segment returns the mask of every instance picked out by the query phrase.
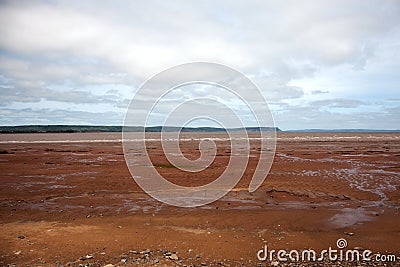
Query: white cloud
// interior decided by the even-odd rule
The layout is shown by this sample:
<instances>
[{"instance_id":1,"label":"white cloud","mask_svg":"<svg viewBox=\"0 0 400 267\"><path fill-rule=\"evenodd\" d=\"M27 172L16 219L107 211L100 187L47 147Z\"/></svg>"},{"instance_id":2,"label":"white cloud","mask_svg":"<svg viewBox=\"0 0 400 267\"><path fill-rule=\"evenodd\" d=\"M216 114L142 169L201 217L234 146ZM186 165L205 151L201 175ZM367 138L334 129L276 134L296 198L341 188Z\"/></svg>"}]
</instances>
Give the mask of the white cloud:
<instances>
[{"instance_id":1,"label":"white cloud","mask_svg":"<svg viewBox=\"0 0 400 267\"><path fill-rule=\"evenodd\" d=\"M125 107L132 92L150 76L170 66L191 61L213 61L231 66L252 78L277 111L290 107L284 119L277 112L277 124L294 125L303 115L306 129L311 117L324 118L334 124L343 119L340 114L313 109L316 104L326 105L326 110L334 106L355 104L350 108L355 112L361 112L362 106L354 103L371 103L371 99L382 100L399 97L399 79L396 71L399 67L400 7L397 1L295 1L216 1L173 1L118 2L78 1L5 1L0 4L0 104L4 107L20 102L35 103L43 100L59 102L60 110L67 110L73 104L92 103L107 104L111 107ZM397 109L388 109L383 115L390 117ZM9 121L3 118L0 124L5 124ZM370 119L371 128L375 126Z\"/></svg>"}]
</instances>

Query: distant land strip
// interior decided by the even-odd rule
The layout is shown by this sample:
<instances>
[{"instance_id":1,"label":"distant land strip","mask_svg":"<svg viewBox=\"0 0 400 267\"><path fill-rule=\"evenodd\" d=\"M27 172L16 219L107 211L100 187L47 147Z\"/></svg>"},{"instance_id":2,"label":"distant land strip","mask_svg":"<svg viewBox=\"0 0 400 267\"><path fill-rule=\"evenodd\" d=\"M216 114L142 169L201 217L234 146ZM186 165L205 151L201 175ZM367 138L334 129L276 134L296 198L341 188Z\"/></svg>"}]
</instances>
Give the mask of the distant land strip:
<instances>
[{"instance_id":1,"label":"distant land strip","mask_svg":"<svg viewBox=\"0 0 400 267\"><path fill-rule=\"evenodd\" d=\"M130 126L126 127L122 126L88 125L22 125L20 126L0 126L0 134L3 133L73 133L96 132L122 132L123 130L129 132L140 132L144 131L149 132L159 132L163 131L168 132L174 132L178 131L187 132L226 132L227 130L232 131L263 132L270 132L274 130L277 132L317 132L329 132L333 133L348 132L360 133L377 132L400 132L400 130L369 129L311 129L289 130L284 130L284 131L277 127L250 127L228 128L230 129L211 127L182 127L184 128L173 126L153 126L149 127L135 126Z\"/></svg>"},{"instance_id":2,"label":"distant land strip","mask_svg":"<svg viewBox=\"0 0 400 267\"><path fill-rule=\"evenodd\" d=\"M153 126L149 127L135 126L130 126L126 127L120 126L103 126L81 125L23 125L21 126L0 126L0 133L72 133L95 132L122 132L123 130L129 132L140 132L144 131L149 132L159 132L163 131L168 132L174 132L178 131L187 132L215 132L238 131L259 132L261 131L265 132L278 131L282 131L277 127L252 127L232 128L228 129L211 127L187 127L163 126Z\"/></svg>"}]
</instances>

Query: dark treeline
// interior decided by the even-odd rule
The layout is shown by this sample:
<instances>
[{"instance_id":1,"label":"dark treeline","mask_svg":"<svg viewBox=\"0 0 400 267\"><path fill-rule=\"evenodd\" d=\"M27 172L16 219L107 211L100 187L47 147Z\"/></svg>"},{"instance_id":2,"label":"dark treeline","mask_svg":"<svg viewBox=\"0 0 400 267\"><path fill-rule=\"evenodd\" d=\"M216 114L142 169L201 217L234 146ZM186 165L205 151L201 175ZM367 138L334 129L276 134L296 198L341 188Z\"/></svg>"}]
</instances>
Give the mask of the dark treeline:
<instances>
[{"instance_id":1,"label":"dark treeline","mask_svg":"<svg viewBox=\"0 0 400 267\"><path fill-rule=\"evenodd\" d=\"M140 132L144 130L147 132L159 132L163 131L170 132L176 131L189 132L226 132L227 130L223 128L207 127L188 127L160 126L145 127L137 126L131 126L127 127L119 126L102 126L80 125L25 125L21 126L0 126L0 133L68 133L91 132L121 132L122 130L126 131L135 132ZM233 131L245 131L254 132L267 131L269 132L273 130L280 131L278 127L275 128L271 127L244 127L242 128L233 128L228 130Z\"/></svg>"}]
</instances>

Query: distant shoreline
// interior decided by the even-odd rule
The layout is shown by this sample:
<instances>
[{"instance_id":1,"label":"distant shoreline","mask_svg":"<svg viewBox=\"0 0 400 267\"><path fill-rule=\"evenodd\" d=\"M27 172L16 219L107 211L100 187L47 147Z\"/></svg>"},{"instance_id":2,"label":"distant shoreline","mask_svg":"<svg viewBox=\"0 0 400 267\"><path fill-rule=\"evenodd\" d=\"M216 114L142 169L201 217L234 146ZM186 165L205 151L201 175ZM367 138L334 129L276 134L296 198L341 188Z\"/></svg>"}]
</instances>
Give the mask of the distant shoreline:
<instances>
[{"instance_id":1,"label":"distant shoreline","mask_svg":"<svg viewBox=\"0 0 400 267\"><path fill-rule=\"evenodd\" d=\"M179 131L186 132L219 132L234 131L263 132L282 131L277 127L253 127L231 128L227 129L223 128L207 127L188 127L164 126L153 126L149 127L135 126L126 127L120 126L102 126L80 125L24 125L20 126L0 126L0 134L3 133L85 133L108 132L120 132L124 131L131 132L159 132L163 131L168 132L175 132Z\"/></svg>"},{"instance_id":2,"label":"distant shoreline","mask_svg":"<svg viewBox=\"0 0 400 267\"><path fill-rule=\"evenodd\" d=\"M321 133L344 133L348 132L359 133L381 133L400 132L400 130L367 129L310 129L288 130L282 130L278 127L252 127L230 128L228 129L212 127L183 127L183 128L175 126L153 126L149 127L135 126L126 127L120 126L94 125L21 125L19 126L0 126L0 133L43 133L85 133L108 132L120 132L124 131L133 132L159 132L163 131L168 132L174 132L178 131L187 132L209 132L213 133L231 131L265 132L272 132L274 129L276 132Z\"/></svg>"}]
</instances>

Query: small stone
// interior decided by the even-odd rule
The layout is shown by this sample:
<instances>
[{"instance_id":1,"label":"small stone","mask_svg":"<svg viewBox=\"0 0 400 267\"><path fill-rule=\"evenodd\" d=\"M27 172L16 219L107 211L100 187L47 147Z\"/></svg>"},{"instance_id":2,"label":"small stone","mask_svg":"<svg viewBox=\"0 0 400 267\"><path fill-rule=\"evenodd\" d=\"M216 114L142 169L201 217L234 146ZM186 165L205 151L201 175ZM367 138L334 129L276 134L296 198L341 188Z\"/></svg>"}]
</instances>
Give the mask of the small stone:
<instances>
[{"instance_id":1,"label":"small stone","mask_svg":"<svg viewBox=\"0 0 400 267\"><path fill-rule=\"evenodd\" d=\"M202 257L200 255L196 255L196 259L200 259Z\"/></svg>"},{"instance_id":2,"label":"small stone","mask_svg":"<svg viewBox=\"0 0 400 267\"><path fill-rule=\"evenodd\" d=\"M85 258L88 259L93 259L93 256L91 255L86 255Z\"/></svg>"},{"instance_id":3,"label":"small stone","mask_svg":"<svg viewBox=\"0 0 400 267\"><path fill-rule=\"evenodd\" d=\"M115 267L115 265L113 264L107 264L102 267Z\"/></svg>"},{"instance_id":4,"label":"small stone","mask_svg":"<svg viewBox=\"0 0 400 267\"><path fill-rule=\"evenodd\" d=\"M18 238L21 239L25 239L25 236L23 235L19 235Z\"/></svg>"},{"instance_id":5,"label":"small stone","mask_svg":"<svg viewBox=\"0 0 400 267\"><path fill-rule=\"evenodd\" d=\"M146 249L145 252L146 254L150 254L150 249Z\"/></svg>"},{"instance_id":6,"label":"small stone","mask_svg":"<svg viewBox=\"0 0 400 267\"><path fill-rule=\"evenodd\" d=\"M354 236L354 233L350 232L345 232L343 233L350 236Z\"/></svg>"},{"instance_id":7,"label":"small stone","mask_svg":"<svg viewBox=\"0 0 400 267\"><path fill-rule=\"evenodd\" d=\"M271 264L271 266L279 266L279 262L277 261L272 261Z\"/></svg>"},{"instance_id":8,"label":"small stone","mask_svg":"<svg viewBox=\"0 0 400 267\"><path fill-rule=\"evenodd\" d=\"M203 262L202 261L201 266L207 266L207 264Z\"/></svg>"},{"instance_id":9,"label":"small stone","mask_svg":"<svg viewBox=\"0 0 400 267\"><path fill-rule=\"evenodd\" d=\"M19 255L23 252L21 250L14 253L15 255Z\"/></svg>"},{"instance_id":10,"label":"small stone","mask_svg":"<svg viewBox=\"0 0 400 267\"><path fill-rule=\"evenodd\" d=\"M121 263L126 263L127 259L126 258L122 258L124 259L121 259Z\"/></svg>"},{"instance_id":11,"label":"small stone","mask_svg":"<svg viewBox=\"0 0 400 267\"><path fill-rule=\"evenodd\" d=\"M179 260L179 257L175 254L171 254L168 258L171 260Z\"/></svg>"},{"instance_id":12,"label":"small stone","mask_svg":"<svg viewBox=\"0 0 400 267\"><path fill-rule=\"evenodd\" d=\"M132 254L137 254L139 253L135 250L130 250L129 253Z\"/></svg>"}]
</instances>

